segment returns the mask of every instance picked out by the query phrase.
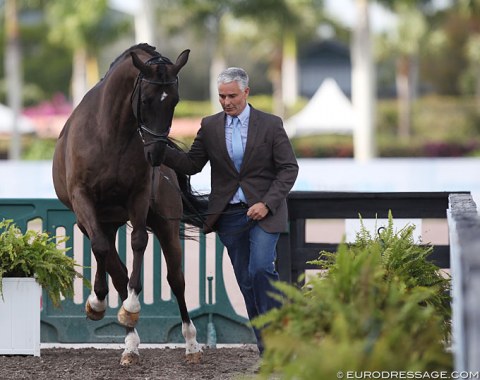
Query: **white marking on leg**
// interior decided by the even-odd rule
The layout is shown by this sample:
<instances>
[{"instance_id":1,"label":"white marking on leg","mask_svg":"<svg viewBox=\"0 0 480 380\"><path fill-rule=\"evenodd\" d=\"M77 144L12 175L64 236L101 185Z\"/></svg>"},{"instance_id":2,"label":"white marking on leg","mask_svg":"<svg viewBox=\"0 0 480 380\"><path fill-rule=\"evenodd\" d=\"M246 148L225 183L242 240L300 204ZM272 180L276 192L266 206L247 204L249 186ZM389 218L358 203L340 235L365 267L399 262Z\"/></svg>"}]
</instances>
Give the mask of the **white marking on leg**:
<instances>
[{"instance_id":1,"label":"white marking on leg","mask_svg":"<svg viewBox=\"0 0 480 380\"><path fill-rule=\"evenodd\" d=\"M131 313L136 313L140 312L141 306L139 301L139 297L135 292L133 288L132 290L129 286L128 289L128 295L127 299L123 302L123 306L125 310Z\"/></svg>"},{"instance_id":2,"label":"white marking on leg","mask_svg":"<svg viewBox=\"0 0 480 380\"><path fill-rule=\"evenodd\" d=\"M196 329L192 321L189 322L191 323L182 323L182 335L184 336L186 343L186 355L191 354L199 352L201 352L201 347L198 343L196 339Z\"/></svg>"},{"instance_id":3,"label":"white marking on leg","mask_svg":"<svg viewBox=\"0 0 480 380\"><path fill-rule=\"evenodd\" d=\"M91 308L96 312L101 312L105 311L107 307L107 303L106 299L105 299L101 301L98 299L95 293L91 293L88 298L88 302L89 302Z\"/></svg>"},{"instance_id":4,"label":"white marking on leg","mask_svg":"<svg viewBox=\"0 0 480 380\"><path fill-rule=\"evenodd\" d=\"M139 351L138 349L140 342L140 338L135 328L132 332L128 333L126 337L125 338L125 349L123 353L123 355L132 353L138 355L139 355Z\"/></svg>"}]
</instances>

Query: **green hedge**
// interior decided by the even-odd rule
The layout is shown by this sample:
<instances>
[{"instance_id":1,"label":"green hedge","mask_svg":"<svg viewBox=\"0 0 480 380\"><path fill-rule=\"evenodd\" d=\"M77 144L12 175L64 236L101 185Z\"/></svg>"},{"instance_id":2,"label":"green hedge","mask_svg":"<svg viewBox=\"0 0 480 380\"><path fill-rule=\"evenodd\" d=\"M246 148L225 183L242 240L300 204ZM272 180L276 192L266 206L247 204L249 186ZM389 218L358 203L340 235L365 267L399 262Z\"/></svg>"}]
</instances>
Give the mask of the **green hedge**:
<instances>
[{"instance_id":1,"label":"green hedge","mask_svg":"<svg viewBox=\"0 0 480 380\"><path fill-rule=\"evenodd\" d=\"M397 124L398 116L396 100L380 100L377 105L377 124L376 134L377 156L382 157L443 157L480 156L480 113L473 98L455 98L430 96L421 98L414 103L412 118L411 137L400 139L397 133ZM353 137L349 135L317 135L291 139L298 158L353 157ZM23 145L24 159L50 159L53 155L52 141L24 138ZM194 101L182 100L178 105L175 112L175 117L179 118L190 117L201 117L211 113L211 106L209 101ZM256 95L248 98L256 108L272 113L272 97L263 95ZM299 111L306 103L307 99L300 99L296 105L287 111L287 117ZM0 157L8 155L8 140L0 140ZM193 137L182 138L189 146Z\"/></svg>"}]
</instances>

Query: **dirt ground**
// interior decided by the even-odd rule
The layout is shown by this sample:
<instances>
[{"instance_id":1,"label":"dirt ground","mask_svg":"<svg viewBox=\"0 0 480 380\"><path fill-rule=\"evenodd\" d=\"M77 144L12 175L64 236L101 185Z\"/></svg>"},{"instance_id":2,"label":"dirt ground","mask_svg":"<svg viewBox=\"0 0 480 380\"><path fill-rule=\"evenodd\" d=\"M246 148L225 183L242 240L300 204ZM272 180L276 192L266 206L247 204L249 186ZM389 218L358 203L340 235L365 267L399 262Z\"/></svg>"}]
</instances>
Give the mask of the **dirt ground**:
<instances>
[{"instance_id":1,"label":"dirt ground","mask_svg":"<svg viewBox=\"0 0 480 380\"><path fill-rule=\"evenodd\" d=\"M250 380L255 378L255 371L258 367L258 350L246 346L231 348L205 349L201 362L197 364L190 364L185 361L185 348L140 348L140 364L130 367L122 367L119 363L122 350L114 349L101 349L87 348L75 349L57 348L41 349L41 357L27 356L0 356L0 380L16 380L21 379L44 380L86 380L93 380L97 379L108 380L198 380L202 379L227 380Z\"/></svg>"}]
</instances>

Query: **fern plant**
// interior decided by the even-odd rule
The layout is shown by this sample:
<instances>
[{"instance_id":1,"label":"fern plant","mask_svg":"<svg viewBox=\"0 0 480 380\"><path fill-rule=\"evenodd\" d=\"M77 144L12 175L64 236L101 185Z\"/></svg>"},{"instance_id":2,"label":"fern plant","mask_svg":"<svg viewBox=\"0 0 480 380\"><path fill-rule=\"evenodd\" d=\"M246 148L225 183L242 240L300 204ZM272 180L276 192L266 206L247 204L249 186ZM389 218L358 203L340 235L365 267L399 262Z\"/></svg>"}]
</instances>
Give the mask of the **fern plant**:
<instances>
[{"instance_id":1,"label":"fern plant","mask_svg":"<svg viewBox=\"0 0 480 380\"><path fill-rule=\"evenodd\" d=\"M435 266L426 260L431 248L416 245L413 240L413 227L408 227L395 234L393 224L393 219L390 214L387 228L378 231L373 238L363 225L353 244L340 243L336 253L321 252L321 258L314 262L327 272L311 279L302 289L282 282L276 284L283 295L283 306L257 318L253 323L258 327L263 327L266 348L260 376L266 378L273 373L281 374L283 379L337 378L338 372L355 371L421 371L448 370L452 368L452 357L446 348L449 325L449 279L441 276Z\"/></svg>"},{"instance_id":2,"label":"fern plant","mask_svg":"<svg viewBox=\"0 0 480 380\"><path fill-rule=\"evenodd\" d=\"M46 233L29 230L24 233L10 220L3 219L0 224L0 294L3 300L2 283L3 277L34 277L41 287L45 289L55 307L59 307L62 294L65 298L72 298L74 293L74 278L83 276L74 269L77 265L73 259L65 254L66 250L60 249L56 245L65 242L67 238L63 238L57 243L55 237L51 237Z\"/></svg>"}]
</instances>

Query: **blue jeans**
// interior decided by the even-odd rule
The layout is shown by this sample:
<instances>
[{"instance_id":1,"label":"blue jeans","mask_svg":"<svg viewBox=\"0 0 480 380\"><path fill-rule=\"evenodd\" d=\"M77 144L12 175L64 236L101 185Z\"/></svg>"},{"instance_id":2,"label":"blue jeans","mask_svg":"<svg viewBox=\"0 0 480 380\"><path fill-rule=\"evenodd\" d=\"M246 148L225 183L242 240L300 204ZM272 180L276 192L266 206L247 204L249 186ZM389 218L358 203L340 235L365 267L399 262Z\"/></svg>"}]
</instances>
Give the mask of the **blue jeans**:
<instances>
[{"instance_id":1,"label":"blue jeans","mask_svg":"<svg viewBox=\"0 0 480 380\"><path fill-rule=\"evenodd\" d=\"M275 268L276 252L276 245L279 238L279 233L269 233L265 231L255 222L246 216L247 209L227 211L221 216L216 225L218 234L220 239L227 249L239 287L244 298L249 319L251 320L275 307L279 307L280 303L268 294L273 293L279 293L277 289L273 287L271 283L278 280L278 274ZM263 346L260 331L254 328L258 348L263 354Z\"/></svg>"}]
</instances>

